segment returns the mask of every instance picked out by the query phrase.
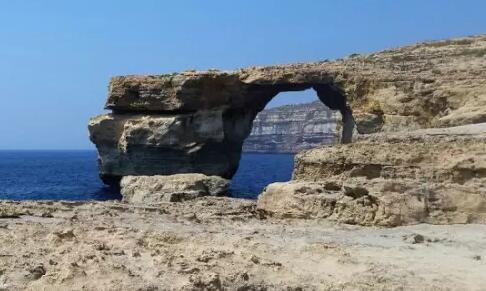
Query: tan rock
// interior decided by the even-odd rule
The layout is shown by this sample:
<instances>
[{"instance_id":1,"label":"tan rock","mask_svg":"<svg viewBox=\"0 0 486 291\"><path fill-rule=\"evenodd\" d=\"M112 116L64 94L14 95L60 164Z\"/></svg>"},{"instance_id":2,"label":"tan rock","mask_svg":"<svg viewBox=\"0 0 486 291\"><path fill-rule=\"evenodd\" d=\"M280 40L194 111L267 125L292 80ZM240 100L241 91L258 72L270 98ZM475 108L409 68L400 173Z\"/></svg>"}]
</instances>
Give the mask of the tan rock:
<instances>
[{"instance_id":1,"label":"tan rock","mask_svg":"<svg viewBox=\"0 0 486 291\"><path fill-rule=\"evenodd\" d=\"M324 219L263 219L254 211L255 201L222 197L203 197L181 203L161 203L155 207L122 203L116 201L94 202L30 201L17 202L0 201L0 208L10 208L16 213L31 213L20 218L2 218L0 229L0 290L165 290L370 290L484 290L486 266L486 225L475 224L459 225L433 225L425 224L391 228L353 226L333 223ZM76 240L65 240L60 244L51 244L47 238L53 233L63 233L71 228ZM196 212L198 220L186 218ZM52 213L52 217L43 217L45 212ZM66 219L77 215L76 222ZM332 183L325 187L334 189Z\"/></svg>"},{"instance_id":2,"label":"tan rock","mask_svg":"<svg viewBox=\"0 0 486 291\"><path fill-rule=\"evenodd\" d=\"M153 76L125 76L115 77L111 80L107 108L122 111L150 111L167 112L194 111L218 108L250 108L267 102L279 92L301 90L313 88L319 91L320 86L335 85L342 89L352 108L358 114L363 113L409 118L409 122L421 127L440 126L451 126L485 122L486 111L486 86L483 81L486 75L486 36L476 36L424 43L363 55L355 55L341 60L247 68L234 71L191 71ZM397 119L391 118L384 120L383 129L396 127L395 122L402 122ZM322 94L321 98L324 103L334 101ZM382 129L373 125L375 131ZM362 118L369 119L368 115L364 114Z\"/></svg>"},{"instance_id":3,"label":"tan rock","mask_svg":"<svg viewBox=\"0 0 486 291\"><path fill-rule=\"evenodd\" d=\"M486 124L479 124L446 129L433 129L387 135L372 135L359 139L355 144L328 146L301 152L296 158L293 181L285 183L275 183L268 186L258 199L258 210L276 217L317 218L325 218L351 224L393 226L422 223L444 224L459 223L486 223Z\"/></svg>"},{"instance_id":4,"label":"tan rock","mask_svg":"<svg viewBox=\"0 0 486 291\"><path fill-rule=\"evenodd\" d=\"M225 126L221 111L201 111L197 113L176 115L106 114L91 119L89 126L91 140L96 144L100 156L99 165L101 178L108 184L112 180L116 185L122 176L133 175L151 175L155 174L168 175L179 173L202 173L227 177L232 176L237 168L240 156L234 149L235 145L223 130Z\"/></svg>"},{"instance_id":5,"label":"tan rock","mask_svg":"<svg viewBox=\"0 0 486 291\"><path fill-rule=\"evenodd\" d=\"M268 185L258 199L257 208L259 210L280 218L326 218L332 215L339 193L336 191L327 191L324 183L310 182L303 182L293 181L291 182L279 182Z\"/></svg>"},{"instance_id":6,"label":"tan rock","mask_svg":"<svg viewBox=\"0 0 486 291\"><path fill-rule=\"evenodd\" d=\"M163 202L176 202L193 199L198 197L207 196L220 196L228 194L229 181L217 176L208 176L201 174L175 174L177 175L161 176L126 176L121 181L121 192L123 197L123 201L131 203L138 203L151 204Z\"/></svg>"},{"instance_id":7,"label":"tan rock","mask_svg":"<svg viewBox=\"0 0 486 291\"><path fill-rule=\"evenodd\" d=\"M347 179L339 190L328 190L325 179L317 182L294 181L270 184L258 198L258 210L270 216L281 218L324 218L343 223L365 225L396 226L422 223L443 224L468 223L486 223L486 188L484 184L462 185L451 183L423 183L419 181L408 179L378 179L368 180L361 178Z\"/></svg>"},{"instance_id":8,"label":"tan rock","mask_svg":"<svg viewBox=\"0 0 486 291\"><path fill-rule=\"evenodd\" d=\"M370 135L363 138L352 144L342 145L326 146L302 152L296 156L296 160L293 178L297 180L313 180L332 177L338 179L357 177L376 178L400 178L421 179L425 181L442 182L446 181L463 184L474 178L485 179L486 175L486 124L463 126L455 128L422 130L411 132L403 132L394 134Z\"/></svg>"}]
</instances>

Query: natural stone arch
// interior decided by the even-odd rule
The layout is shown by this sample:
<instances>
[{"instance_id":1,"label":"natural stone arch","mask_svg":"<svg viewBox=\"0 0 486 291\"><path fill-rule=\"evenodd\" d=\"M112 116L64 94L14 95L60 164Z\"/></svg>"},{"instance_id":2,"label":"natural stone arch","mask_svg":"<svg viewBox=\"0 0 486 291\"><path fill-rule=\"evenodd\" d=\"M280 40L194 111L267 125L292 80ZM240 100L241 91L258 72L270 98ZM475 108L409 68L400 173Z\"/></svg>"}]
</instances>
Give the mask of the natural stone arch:
<instances>
[{"instance_id":1,"label":"natural stone arch","mask_svg":"<svg viewBox=\"0 0 486 291\"><path fill-rule=\"evenodd\" d=\"M227 140L225 144L233 146L232 154L236 155L229 158L236 161L226 177L232 177L236 172L238 168L244 142L251 132L253 122L257 114L264 109L267 104L276 96L280 93L292 91L303 91L309 89L313 89L321 102L325 104L330 110L337 110L341 113L343 125L341 135L341 143L350 143L352 140L352 136L354 128L354 121L351 108L347 104L346 96L340 88L332 84L315 84L285 83L276 85L254 85L249 88L247 99L254 101L253 105L246 108L230 109L225 111L223 117L225 125L224 130ZM256 92L254 95L250 92ZM265 92L268 94L261 94Z\"/></svg>"},{"instance_id":2,"label":"natural stone arch","mask_svg":"<svg viewBox=\"0 0 486 291\"><path fill-rule=\"evenodd\" d=\"M263 85L250 85L247 92L245 99L250 100L252 105L241 109L243 112L247 111L251 111L251 121L248 125L251 130L251 125L257 113L263 110L265 107L274 97L283 92L298 91L303 91L309 89L313 89L320 101L330 109L339 111L341 113L343 125L341 139L342 144L351 142L354 125L354 121L351 108L347 103L346 95L340 87L331 83L279 83L281 84ZM230 116L234 111L230 111Z\"/></svg>"},{"instance_id":3,"label":"natural stone arch","mask_svg":"<svg viewBox=\"0 0 486 291\"><path fill-rule=\"evenodd\" d=\"M462 41L427 43L365 55L357 55L339 60L261 67L252 67L229 72L215 71L200 72L192 71L154 76L125 76L112 78L106 108L114 112L90 119L90 138L97 146L100 158L100 174L106 182L115 184L122 175L165 175L184 172L204 173L230 177L234 166L238 160L238 143L233 142L249 133L237 121L250 119L274 96L282 91L316 87L319 96L327 105L331 100L328 88L341 90L347 98L347 107L341 107L344 121L343 142L350 140L353 125L355 120L357 132L363 134L435 127L449 127L485 121L484 91L485 59L483 55L463 52L484 49L485 37L478 36ZM465 70L457 70L457 56L477 65ZM470 79L471 73L479 77ZM426 54L416 54L420 50Z\"/></svg>"},{"instance_id":4,"label":"natural stone arch","mask_svg":"<svg viewBox=\"0 0 486 291\"><path fill-rule=\"evenodd\" d=\"M229 126L225 133L229 138L234 138L236 145L235 150L241 154L241 148L245 139L247 138L251 131L253 122L257 114L264 109L267 104L276 96L280 93L292 91L303 91L309 89L313 89L320 101L332 110L337 110L341 113L343 126L342 125L341 142L346 143L351 142L354 128L354 121L351 108L348 106L345 94L339 87L332 84L319 84L283 83L283 84L260 86L262 85L254 85L249 88L247 100L254 100L253 105L246 108L226 111L224 117L226 123L233 125L236 121L243 128L237 129ZM234 132L243 134L233 137ZM267 92L267 94L262 96L262 92ZM253 91L258 92L257 94L252 94Z\"/></svg>"},{"instance_id":5,"label":"natural stone arch","mask_svg":"<svg viewBox=\"0 0 486 291\"><path fill-rule=\"evenodd\" d=\"M258 78L249 78L244 71L227 73L209 71L153 76L126 76L113 78L110 84L109 95L106 107L114 112L94 118L90 122L90 138L98 146L100 174L104 182L110 184L117 184L121 177L129 175L168 175L180 173L201 173L231 178L237 171L244 141L250 133L254 119L270 100L281 92L314 89L319 99L332 110L338 110L342 113L343 125L342 142L350 142L354 125L351 109L348 105L344 91L335 83L333 78L322 74L316 77L312 74L288 76L284 79L268 78L264 75L249 75Z\"/></svg>"}]
</instances>

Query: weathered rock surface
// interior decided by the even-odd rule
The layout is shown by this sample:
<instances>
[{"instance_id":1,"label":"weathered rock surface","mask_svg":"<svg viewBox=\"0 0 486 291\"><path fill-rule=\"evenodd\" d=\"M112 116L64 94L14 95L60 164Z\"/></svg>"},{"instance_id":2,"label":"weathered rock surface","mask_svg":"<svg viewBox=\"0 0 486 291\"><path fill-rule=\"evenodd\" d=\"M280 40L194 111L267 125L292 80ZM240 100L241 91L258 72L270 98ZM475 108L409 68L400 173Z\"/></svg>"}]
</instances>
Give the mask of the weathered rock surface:
<instances>
[{"instance_id":1,"label":"weathered rock surface","mask_svg":"<svg viewBox=\"0 0 486 291\"><path fill-rule=\"evenodd\" d=\"M199 197L208 196L219 196L228 195L229 181L217 176L208 176L201 174L177 174L166 176L129 176L123 177L120 184L123 201L131 203L155 204L163 202L177 202L194 199Z\"/></svg>"},{"instance_id":2,"label":"weathered rock surface","mask_svg":"<svg viewBox=\"0 0 486 291\"><path fill-rule=\"evenodd\" d=\"M218 71L198 72L191 71L157 76L126 76L113 78L106 107L118 111L139 111L166 112L210 110L219 107L243 108L249 109L267 102L279 92L301 90L313 87L322 93L330 89L328 85L334 85L344 90L353 109L358 115L355 119L360 120L359 113L383 115L383 123L387 129L409 124L419 127L448 126L484 122L485 114L485 86L483 81L486 73L486 36L478 36L418 44L367 55L355 55L338 61L247 68L236 71L222 72ZM322 94L323 103L332 102ZM335 106L328 106L335 110Z\"/></svg>"},{"instance_id":3,"label":"weathered rock surface","mask_svg":"<svg viewBox=\"0 0 486 291\"><path fill-rule=\"evenodd\" d=\"M445 129L433 129L391 134L371 135L363 137L354 144L329 146L305 151L297 155L293 177L294 181L269 185L259 199L258 208L271 215L282 217L324 217L342 222L355 224L392 226L421 223L445 224L458 223L486 223L486 123Z\"/></svg>"},{"instance_id":4,"label":"weathered rock surface","mask_svg":"<svg viewBox=\"0 0 486 291\"><path fill-rule=\"evenodd\" d=\"M168 175L187 172L194 172L230 178L236 171L244 139L250 134L253 119L275 95L284 91L296 91L313 88L321 101L331 109L341 111L344 121L343 141L348 143L353 126L352 109L358 132L367 133L405 129L451 126L484 122L486 117L486 36L477 36L415 45L368 55L355 55L346 59L337 61L250 68L227 72L216 71L198 72L192 71L155 76L125 76L112 78L106 108L112 110L114 114L90 120L90 135L100 154L100 174L107 183L117 183L123 175ZM160 118L172 120L170 127L160 124ZM107 131L115 132L107 138L103 137ZM155 118L154 122L148 122L149 118ZM133 118L128 124L124 121Z\"/></svg>"},{"instance_id":5,"label":"weathered rock surface","mask_svg":"<svg viewBox=\"0 0 486 291\"><path fill-rule=\"evenodd\" d=\"M91 119L89 124L90 138L97 146L99 154L99 164L102 178L109 184L112 177L116 180L123 176L132 175L169 175L179 173L201 173L226 177L231 177L237 168L240 155L232 142L228 140L223 131L224 126L220 110L211 112L199 112L190 114L170 115L114 114L106 114Z\"/></svg>"},{"instance_id":6,"label":"weathered rock surface","mask_svg":"<svg viewBox=\"0 0 486 291\"><path fill-rule=\"evenodd\" d=\"M354 177L361 177L369 179L380 178L400 178L421 179L431 182L447 182L463 184L486 178L486 123L481 124L439 129L428 129L409 132L400 132L392 134L383 134L363 136L353 144L322 147L302 152L297 155L293 178L299 180L312 180L332 177L341 180Z\"/></svg>"},{"instance_id":7,"label":"weathered rock surface","mask_svg":"<svg viewBox=\"0 0 486 291\"><path fill-rule=\"evenodd\" d=\"M281 106L261 111L254 119L251 134L245 141L243 145L243 152L264 153L295 153L301 150L308 149L325 144L335 144L338 140L337 133L336 114L330 110L320 101L302 104Z\"/></svg>"},{"instance_id":8,"label":"weathered rock surface","mask_svg":"<svg viewBox=\"0 0 486 291\"><path fill-rule=\"evenodd\" d=\"M16 202L0 201L0 289L5 290L224 290L481 290L485 287L486 260L486 225L420 225L391 228L369 228L331 223L325 220L291 220L259 219L254 201L212 197L204 197L182 203L162 203L156 207L145 207L115 202Z\"/></svg>"}]
</instances>

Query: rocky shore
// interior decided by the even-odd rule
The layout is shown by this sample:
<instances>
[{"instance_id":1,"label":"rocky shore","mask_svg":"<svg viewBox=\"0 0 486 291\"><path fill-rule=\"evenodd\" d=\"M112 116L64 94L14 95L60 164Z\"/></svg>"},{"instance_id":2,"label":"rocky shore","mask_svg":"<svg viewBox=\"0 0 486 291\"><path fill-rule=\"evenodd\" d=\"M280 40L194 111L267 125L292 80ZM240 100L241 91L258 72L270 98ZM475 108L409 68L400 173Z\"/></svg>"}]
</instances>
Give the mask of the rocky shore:
<instances>
[{"instance_id":1,"label":"rocky shore","mask_svg":"<svg viewBox=\"0 0 486 291\"><path fill-rule=\"evenodd\" d=\"M112 112L91 119L89 123L90 137L98 148L100 176L107 185L120 187L124 200L106 202L0 201L0 290L484 290L486 264L486 36L478 36L420 44L366 55L354 55L342 60L244 69L233 71L184 72L154 76L120 76L111 80L106 108ZM255 201L228 198L228 185L238 165L244 141L251 132L253 119L278 92L304 90L313 88L321 101L330 109L340 111L340 144L322 146L297 153L292 181L269 184Z\"/></svg>"},{"instance_id":2,"label":"rocky shore","mask_svg":"<svg viewBox=\"0 0 486 291\"><path fill-rule=\"evenodd\" d=\"M122 181L125 202L34 202L0 202L0 290L378 290L483 290L486 282L484 275L486 271L486 123L442 129L434 129L361 137L353 144L323 147L302 152L297 157L293 181L269 185L257 201L209 196L224 193L228 183L225 179L197 174L180 174L171 176L125 177Z\"/></svg>"},{"instance_id":3,"label":"rocky shore","mask_svg":"<svg viewBox=\"0 0 486 291\"><path fill-rule=\"evenodd\" d=\"M178 203L164 203L157 206L139 206L116 202L0 202L0 290L250 290L480 290L484 289L486 266L486 225L471 224L463 225L434 225L424 224L391 228L379 228L337 224L324 219L303 220L266 218L257 211L254 201L209 197Z\"/></svg>"}]
</instances>

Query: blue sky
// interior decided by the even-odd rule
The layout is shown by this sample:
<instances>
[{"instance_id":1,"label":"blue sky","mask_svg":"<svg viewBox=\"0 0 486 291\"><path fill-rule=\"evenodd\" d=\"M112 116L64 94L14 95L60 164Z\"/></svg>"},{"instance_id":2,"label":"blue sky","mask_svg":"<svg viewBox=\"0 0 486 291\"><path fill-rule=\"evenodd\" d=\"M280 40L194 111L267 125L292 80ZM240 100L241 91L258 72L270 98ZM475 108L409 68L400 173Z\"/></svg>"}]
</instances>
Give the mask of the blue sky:
<instances>
[{"instance_id":1,"label":"blue sky","mask_svg":"<svg viewBox=\"0 0 486 291\"><path fill-rule=\"evenodd\" d=\"M60 1L16 1L0 0L0 99L2 106L0 117L0 149L80 149L93 148L88 139L87 122L89 117L101 113L110 76L125 74L163 73L189 69L205 69L209 68L232 69L245 66L310 61L339 58L354 53L363 53L428 40L475 34L486 33L486 1L411 0L403 1L355 0L323 1L313 0L177 1L134 0ZM299 103L313 99L312 93L280 95L272 104Z\"/></svg>"}]
</instances>

